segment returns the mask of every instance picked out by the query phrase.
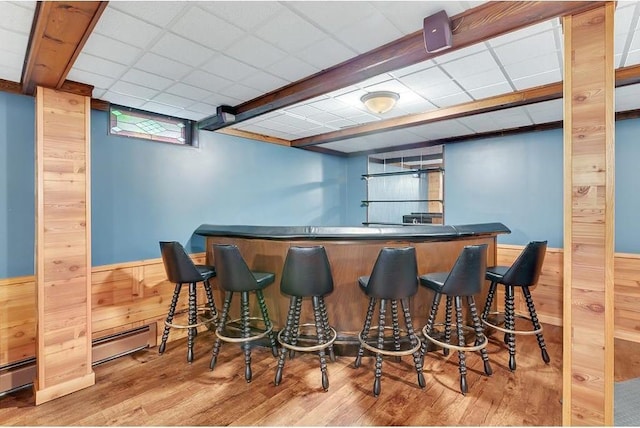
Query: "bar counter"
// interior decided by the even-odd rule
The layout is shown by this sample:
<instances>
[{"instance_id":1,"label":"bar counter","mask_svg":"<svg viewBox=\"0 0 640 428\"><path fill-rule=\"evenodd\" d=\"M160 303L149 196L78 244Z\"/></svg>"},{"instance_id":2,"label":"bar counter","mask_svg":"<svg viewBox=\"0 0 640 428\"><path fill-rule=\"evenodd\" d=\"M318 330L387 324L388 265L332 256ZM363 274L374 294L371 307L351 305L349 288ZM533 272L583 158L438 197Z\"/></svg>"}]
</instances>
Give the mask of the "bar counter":
<instances>
[{"instance_id":1,"label":"bar counter","mask_svg":"<svg viewBox=\"0 0 640 428\"><path fill-rule=\"evenodd\" d=\"M202 224L194 233L206 237L206 254L207 264L215 265L212 247L214 243L237 245L250 268L257 271L276 273L275 282L266 288L264 292L270 316L276 330L285 325L289 301L287 296L281 294L279 288L282 269L289 246L304 246L321 245L325 247L331 267L334 283L334 290L326 299L330 323L338 333L336 344L352 345L357 342L357 335L362 328L368 305L368 299L358 287L358 277L370 275L380 249L385 246L396 247L412 246L416 248L419 275L450 270L464 245L488 244L487 265L496 263L496 236L511 232L502 222L464 225L433 225L378 227L266 226L214 225ZM433 294L422 286L417 293L411 300L411 311L414 328L421 329L426 322ZM218 285L214 282L216 303L219 307L223 300ZM309 319L301 319L301 323L313 322L310 307L303 307L303 314L309 315ZM233 302L230 317L235 318L239 317L238 305ZM260 314L257 304L252 300L252 317ZM477 299L481 311L486 291ZM306 300L302 305L311 305Z\"/></svg>"}]
</instances>

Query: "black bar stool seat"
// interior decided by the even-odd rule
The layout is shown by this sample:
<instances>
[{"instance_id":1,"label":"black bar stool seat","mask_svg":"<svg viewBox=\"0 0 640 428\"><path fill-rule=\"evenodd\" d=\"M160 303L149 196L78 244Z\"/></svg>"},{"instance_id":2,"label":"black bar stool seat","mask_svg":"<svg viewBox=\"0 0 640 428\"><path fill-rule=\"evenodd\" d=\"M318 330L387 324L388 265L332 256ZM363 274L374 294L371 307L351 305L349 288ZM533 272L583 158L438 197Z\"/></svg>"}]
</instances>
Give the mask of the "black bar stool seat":
<instances>
[{"instance_id":1,"label":"black bar stool seat","mask_svg":"<svg viewBox=\"0 0 640 428\"><path fill-rule=\"evenodd\" d=\"M486 267L486 256L487 244L464 247L450 272L437 272L420 276L420 284L434 291L434 296L427 323L422 330L424 337L429 341L443 348L444 355L448 355L450 349L458 351L460 379L460 389L462 394L466 395L468 388L466 376L467 371L466 366L465 352L480 351L484 364L484 370L487 375L492 374L486 349L488 341L482 330L482 325L475 304L474 295L480 293ZM446 314L444 323L435 323L439 305L442 295L446 295ZM451 343L452 313L452 302L455 302L457 345ZM462 309L464 297L471 313L472 327L464 323ZM475 345L467 345L464 331L472 331L475 336ZM420 358L424 358L427 348L426 340L422 345ZM441 331L437 334L433 327L444 326L444 338Z\"/></svg>"},{"instance_id":2,"label":"black bar stool seat","mask_svg":"<svg viewBox=\"0 0 640 428\"><path fill-rule=\"evenodd\" d=\"M325 350L328 349L331 361L335 361L333 344L337 336L335 329L330 326L324 296L332 292L334 287L333 280L327 255L324 246L301 247L292 245L288 250L284 265L280 286L281 292L290 296L290 303L285 327L280 330L277 338L282 347L280 354L274 382L276 386L280 384L288 348L291 357L295 351L304 352L318 352L321 372L323 389L327 392L329 385ZM315 326L317 340L314 345L301 346L297 343L300 336L301 327ZM300 324L302 305L303 299L311 297L315 323Z\"/></svg>"},{"instance_id":3,"label":"black bar stool seat","mask_svg":"<svg viewBox=\"0 0 640 428\"><path fill-rule=\"evenodd\" d=\"M486 271L486 278L491 284L481 319L484 324L504 333L504 341L507 345L509 350L509 367L512 371L516 370L516 354L515 335L536 335L543 361L548 364L550 360L543 337L543 328L539 322L529 287L537 284L546 253L547 241L531 241L524 249L511 266L496 266L488 267ZM498 283L505 286L505 304L504 311L490 311ZM529 316L515 313L515 287L521 287L529 312ZM516 318L527 320L532 324L532 329L516 329L515 322ZM498 321L503 314L503 322Z\"/></svg>"},{"instance_id":4,"label":"black bar stool seat","mask_svg":"<svg viewBox=\"0 0 640 428\"><path fill-rule=\"evenodd\" d=\"M250 270L236 245L228 245L214 244L213 247L219 287L225 292L225 297L221 316L216 331L216 339L213 347L210 365L210 370L214 370L222 341L242 344L245 356L245 378L248 384L252 379L250 342L255 341L264 337L269 336L273 356L277 356L277 350L275 337L262 290L275 281L275 274L267 272L255 272ZM229 312L233 293L240 293L241 297L240 308L241 318L233 320L228 320ZM250 317L249 296L252 291L257 298L262 317ZM241 322L241 337L231 335L227 330L228 324L236 323ZM252 332L251 321L260 321L263 325L259 332Z\"/></svg>"},{"instance_id":5,"label":"black bar stool seat","mask_svg":"<svg viewBox=\"0 0 640 428\"><path fill-rule=\"evenodd\" d=\"M214 266L202 265L195 265L191 259L186 253L182 245L175 241L161 241L159 244L166 273L169 281L176 284L166 320L159 350L160 355L164 353L169 334L171 328L188 328L188 349L187 360L190 364L193 360L193 347L194 339L197 334L197 327L216 320L217 312L211 286L209 280L216 276L216 270ZM175 312L181 289L183 283L189 283L189 297L188 310ZM207 307L198 307L196 287L197 282L203 282L207 298ZM188 318L187 324L174 323L174 315L187 312ZM208 319L201 315L202 320L198 321L198 313L203 314L206 310L210 311Z\"/></svg>"},{"instance_id":6,"label":"black bar stool seat","mask_svg":"<svg viewBox=\"0 0 640 428\"><path fill-rule=\"evenodd\" d=\"M425 383L419 351L422 343L414 330L411 319L409 299L418 291L417 266L415 247L396 248L386 247L381 249L370 276L359 277L358 281L360 288L369 298L369 305L363 329L359 335L360 346L354 365L360 367L365 348L376 355L375 374L373 389L373 393L375 397L379 396L381 389L381 382L383 355L398 357L412 354L418 378L418 384L421 388L425 388ZM394 350L385 349L385 330L392 330ZM405 329L400 329L398 311L398 301L401 302L405 323ZM379 300L379 320L377 326L371 326L374 310ZM409 349L401 350L401 333L404 333L410 342ZM392 323L391 327L386 327L387 305L390 301ZM369 343L369 334L371 330L378 330L376 343Z\"/></svg>"}]
</instances>

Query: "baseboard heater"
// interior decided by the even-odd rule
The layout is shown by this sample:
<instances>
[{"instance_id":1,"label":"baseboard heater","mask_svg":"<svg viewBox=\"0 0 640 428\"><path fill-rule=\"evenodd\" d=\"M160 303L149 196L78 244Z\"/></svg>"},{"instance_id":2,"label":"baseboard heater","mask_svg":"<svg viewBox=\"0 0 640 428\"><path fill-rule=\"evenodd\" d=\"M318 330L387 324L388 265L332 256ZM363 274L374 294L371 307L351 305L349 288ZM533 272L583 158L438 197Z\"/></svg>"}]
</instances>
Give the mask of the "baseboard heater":
<instances>
[{"instance_id":1,"label":"baseboard heater","mask_svg":"<svg viewBox=\"0 0 640 428\"><path fill-rule=\"evenodd\" d=\"M92 341L92 365L94 366L132 353L142 349L155 346L157 340L156 323L148 325L124 332L101 338ZM27 387L33 384L33 380L36 375L36 358L33 357L0 367L0 396L13 391Z\"/></svg>"}]
</instances>

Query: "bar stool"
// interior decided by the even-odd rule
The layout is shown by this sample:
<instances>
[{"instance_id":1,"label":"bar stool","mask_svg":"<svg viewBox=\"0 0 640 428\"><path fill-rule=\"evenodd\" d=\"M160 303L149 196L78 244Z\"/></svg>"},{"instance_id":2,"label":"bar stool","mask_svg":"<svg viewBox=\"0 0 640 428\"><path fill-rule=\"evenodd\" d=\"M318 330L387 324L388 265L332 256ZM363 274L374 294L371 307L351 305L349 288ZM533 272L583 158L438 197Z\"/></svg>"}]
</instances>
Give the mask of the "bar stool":
<instances>
[{"instance_id":1,"label":"bar stool","mask_svg":"<svg viewBox=\"0 0 640 428\"><path fill-rule=\"evenodd\" d=\"M188 347L187 360L190 364L193 360L193 346L198 326L214 321L217 317L217 311L209 279L216 276L215 266L195 265L191 259L186 253L182 245L175 241L161 241L159 243L163 262L168 280L176 284L166 320L159 350L160 355L164 353L169 333L171 327L188 329ZM189 292L188 309L179 313L187 312L188 316L187 324L173 324L173 319L176 314L176 307L183 282L189 284ZM208 307L200 309L197 305L196 285L199 281L203 283L207 298ZM198 312L202 312L207 309L211 312L209 318L198 321Z\"/></svg>"},{"instance_id":2,"label":"bar stool","mask_svg":"<svg viewBox=\"0 0 640 428\"><path fill-rule=\"evenodd\" d=\"M486 271L486 279L491 281L490 287L484 309L481 317L484 324L504 333L504 342L508 344L509 354L509 367L511 371L516 370L515 349L515 335L536 335L543 360L547 365L550 361L542 333L543 329L538 319L529 287L534 286L538 281L546 252L547 241L531 241L524 249L511 266L496 266L488 267ZM497 284L505 285L505 295L504 328L499 327L497 322L488 321L488 315L499 315L503 312L489 312L495 295ZM515 313L514 296L514 291L517 286L521 287L529 312L530 318ZM515 323L516 318L526 319L532 323L533 330L516 330Z\"/></svg>"},{"instance_id":3,"label":"bar stool","mask_svg":"<svg viewBox=\"0 0 640 428\"><path fill-rule=\"evenodd\" d=\"M416 294L418 288L416 255L414 247L397 248L385 247L380 251L370 276L360 277L358 281L361 289L369 298L369 305L363 329L358 338L360 342L358 353L354 364L356 368L360 367L365 348L376 355L375 374L373 393L375 397L379 396L381 389L381 382L383 355L400 357L406 355L413 355L414 364L418 377L418 385L422 388L426 387L422 368L422 363L419 352L421 343L413 328L410 311L409 299ZM384 349L385 336L383 332L388 329L392 329L394 349L390 350ZM406 330L401 330L399 326L398 313L398 301L401 302L405 323ZM410 349L401 350L400 332L406 333L410 343ZM369 333L373 328L378 330L377 343L373 345L367 342ZM392 327L385 326L387 305L389 300L391 304ZM373 314L379 299L379 322L377 326L371 326Z\"/></svg>"},{"instance_id":4,"label":"bar stool","mask_svg":"<svg viewBox=\"0 0 640 428\"><path fill-rule=\"evenodd\" d=\"M281 382L287 351L314 352L318 350L323 389L327 392L329 385L325 353L325 349L328 349L331 361L335 361L333 344L337 336L336 330L329 325L327 310L323 297L333 291L333 280L327 255L324 246L300 247L294 246L289 248L285 261L280 286L280 292L290 296L290 303L285 327L279 333L277 339L282 346L280 354L274 382L277 387ZM307 327L315 325L317 344L308 346L297 346L301 327ZM313 307L315 324L308 323L300 324L301 308L304 297L311 297Z\"/></svg>"},{"instance_id":5,"label":"bar stool","mask_svg":"<svg viewBox=\"0 0 640 428\"><path fill-rule=\"evenodd\" d=\"M486 258L487 244L465 246L459 255L451 271L432 273L420 276L420 284L435 292L427 323L422 331L426 339L443 348L443 354L448 355L450 349L457 350L459 359L460 387L462 394L466 395L468 388L466 377L467 373L465 355L466 351L480 351L484 366L484 370L487 375L492 374L486 349L488 341L483 332L482 325L475 304L474 295L480 293L486 267ZM434 324L442 294L446 296L446 306L445 323ZM455 301L456 319L456 333L458 340L458 345L451 344L452 302ZM464 296L471 314L473 328L464 323L462 309ZM475 335L475 342L473 346L467 346L464 331L473 331ZM435 326L444 326L444 342L435 338L434 330ZM423 342L420 354L423 359L428 344Z\"/></svg>"},{"instance_id":6,"label":"bar stool","mask_svg":"<svg viewBox=\"0 0 640 428\"><path fill-rule=\"evenodd\" d=\"M218 282L221 289L225 291L225 299L223 305L222 314L216 330L216 339L213 347L210 365L212 371L215 367L221 344L221 340L226 342L241 343L245 356L245 378L248 384L252 380L250 342L269 336L273 355L277 357L277 348L272 326L268 313L262 290L274 281L275 273L255 272L250 270L236 245L229 245L213 244L215 264L216 262ZM241 297L240 308L241 318L229 321L228 317L233 293L240 293ZM261 312L262 318L250 317L249 304L249 292L255 292ZM235 323L241 321L242 338L227 335L226 328L229 323ZM265 326L259 333L251 334L250 320L260 320Z\"/></svg>"}]
</instances>

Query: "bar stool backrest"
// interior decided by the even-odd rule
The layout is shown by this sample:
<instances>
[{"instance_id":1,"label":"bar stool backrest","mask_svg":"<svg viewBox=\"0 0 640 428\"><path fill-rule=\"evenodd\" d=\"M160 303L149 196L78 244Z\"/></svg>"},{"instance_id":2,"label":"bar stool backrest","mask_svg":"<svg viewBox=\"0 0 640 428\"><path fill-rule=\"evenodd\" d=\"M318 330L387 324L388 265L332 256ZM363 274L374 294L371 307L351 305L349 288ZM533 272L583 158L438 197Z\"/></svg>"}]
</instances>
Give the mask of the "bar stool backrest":
<instances>
[{"instance_id":1,"label":"bar stool backrest","mask_svg":"<svg viewBox=\"0 0 640 428\"><path fill-rule=\"evenodd\" d=\"M249 268L236 245L224 244L214 244L213 247L218 283L223 290L235 292L252 291L259 288L257 281Z\"/></svg>"},{"instance_id":2,"label":"bar stool backrest","mask_svg":"<svg viewBox=\"0 0 640 428\"><path fill-rule=\"evenodd\" d=\"M475 245L465 246L459 255L442 288L442 293L452 296L469 296L479 294L484 280L486 268L486 262L487 244Z\"/></svg>"},{"instance_id":3,"label":"bar stool backrest","mask_svg":"<svg viewBox=\"0 0 640 428\"><path fill-rule=\"evenodd\" d=\"M380 251L372 271L367 287L367 295L377 298L397 300L407 298L416 294L418 287L417 265L415 247L396 248L392 247L384 247Z\"/></svg>"},{"instance_id":4,"label":"bar stool backrest","mask_svg":"<svg viewBox=\"0 0 640 428\"><path fill-rule=\"evenodd\" d=\"M288 250L284 265L280 286L281 291L287 295L300 297L311 296L323 296L332 292L334 287L332 275L328 258L324 246L301 247L297 246L292 246Z\"/></svg>"},{"instance_id":5,"label":"bar stool backrest","mask_svg":"<svg viewBox=\"0 0 640 428\"><path fill-rule=\"evenodd\" d=\"M168 279L171 283L189 283L198 282L204 279L180 243L175 241L159 241L164 266Z\"/></svg>"},{"instance_id":6,"label":"bar stool backrest","mask_svg":"<svg viewBox=\"0 0 640 428\"><path fill-rule=\"evenodd\" d=\"M539 277L546 253L547 241L531 241L524 249L505 274L501 282L506 285L523 286L534 286L538 281Z\"/></svg>"}]
</instances>

